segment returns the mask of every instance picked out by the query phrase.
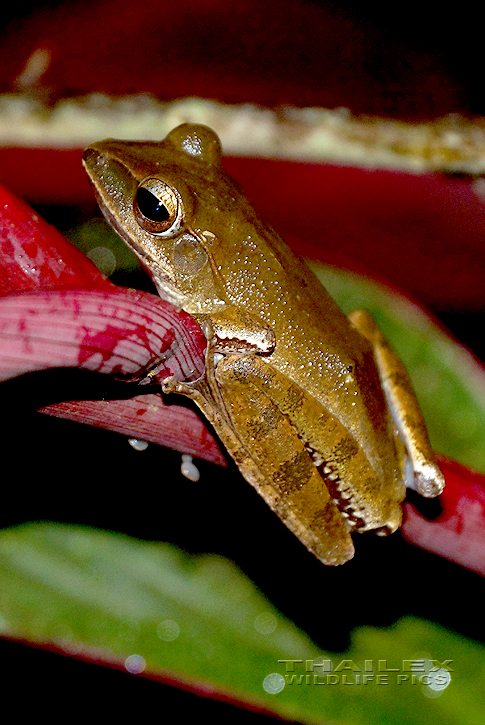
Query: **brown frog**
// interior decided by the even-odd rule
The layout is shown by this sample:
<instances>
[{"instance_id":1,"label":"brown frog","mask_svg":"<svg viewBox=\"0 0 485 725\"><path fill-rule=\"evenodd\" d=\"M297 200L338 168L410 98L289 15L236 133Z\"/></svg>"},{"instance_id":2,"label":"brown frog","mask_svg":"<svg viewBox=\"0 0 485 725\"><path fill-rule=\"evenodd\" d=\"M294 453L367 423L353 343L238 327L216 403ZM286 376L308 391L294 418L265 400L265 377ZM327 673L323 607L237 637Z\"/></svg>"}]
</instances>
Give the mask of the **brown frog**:
<instances>
[{"instance_id":1,"label":"brown frog","mask_svg":"<svg viewBox=\"0 0 485 725\"><path fill-rule=\"evenodd\" d=\"M258 218L240 186L223 172L219 139L212 130L202 125L182 124L160 142L103 141L87 147L83 160L105 217L147 268L161 296L193 315L203 327L208 341L205 376L193 384L165 380L164 389L191 397L208 418L243 474L278 516L324 564L339 565L354 556L351 532L375 531L382 534L394 532L401 524L401 504L407 484L428 498L440 494L445 482L431 451L423 418L403 364L389 347L370 315L358 310L346 318L304 262L291 251L284 241Z\"/></svg>"}]
</instances>

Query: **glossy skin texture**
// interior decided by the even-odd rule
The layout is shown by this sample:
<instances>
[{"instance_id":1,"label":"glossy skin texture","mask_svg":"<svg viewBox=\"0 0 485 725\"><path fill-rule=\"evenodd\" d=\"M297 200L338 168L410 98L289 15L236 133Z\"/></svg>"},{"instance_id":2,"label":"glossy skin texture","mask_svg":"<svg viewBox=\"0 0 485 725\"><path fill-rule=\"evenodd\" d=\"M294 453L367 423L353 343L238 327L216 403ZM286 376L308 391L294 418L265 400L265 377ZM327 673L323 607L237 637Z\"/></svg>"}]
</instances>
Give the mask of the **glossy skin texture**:
<instances>
[{"instance_id":1,"label":"glossy skin texture","mask_svg":"<svg viewBox=\"0 0 485 725\"><path fill-rule=\"evenodd\" d=\"M350 532L376 529L378 533L390 533L400 525L406 466L414 468L407 480L425 496L436 496L445 484L433 460L422 418L405 371L366 312L357 312L346 318L312 273L275 232L259 220L238 184L228 177L222 168L220 142L214 132L204 126L183 124L160 143L107 140L92 145L85 151L84 163L105 216L148 269L161 296L188 311L203 325L208 341L205 377L190 385L167 379L164 389L192 397L212 423L243 474L291 530L325 564L341 564L354 555Z\"/></svg>"}]
</instances>

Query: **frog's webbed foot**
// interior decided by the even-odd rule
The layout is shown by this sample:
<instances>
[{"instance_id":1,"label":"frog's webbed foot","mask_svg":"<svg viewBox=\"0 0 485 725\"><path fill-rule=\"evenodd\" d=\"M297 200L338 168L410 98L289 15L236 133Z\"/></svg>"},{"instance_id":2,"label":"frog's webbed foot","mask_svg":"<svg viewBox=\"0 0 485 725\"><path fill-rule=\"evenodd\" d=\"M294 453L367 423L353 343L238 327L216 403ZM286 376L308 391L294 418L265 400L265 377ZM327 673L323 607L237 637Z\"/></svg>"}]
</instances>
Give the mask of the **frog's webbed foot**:
<instances>
[{"instance_id":1,"label":"frog's webbed foot","mask_svg":"<svg viewBox=\"0 0 485 725\"><path fill-rule=\"evenodd\" d=\"M400 436L406 448L411 471L406 470L406 486L416 489L423 497L435 497L441 493L445 484L444 477L436 463L430 444L424 420L408 374L402 362L392 350L370 314L363 310L356 310L348 315L350 321L362 335L370 341L389 408Z\"/></svg>"}]
</instances>

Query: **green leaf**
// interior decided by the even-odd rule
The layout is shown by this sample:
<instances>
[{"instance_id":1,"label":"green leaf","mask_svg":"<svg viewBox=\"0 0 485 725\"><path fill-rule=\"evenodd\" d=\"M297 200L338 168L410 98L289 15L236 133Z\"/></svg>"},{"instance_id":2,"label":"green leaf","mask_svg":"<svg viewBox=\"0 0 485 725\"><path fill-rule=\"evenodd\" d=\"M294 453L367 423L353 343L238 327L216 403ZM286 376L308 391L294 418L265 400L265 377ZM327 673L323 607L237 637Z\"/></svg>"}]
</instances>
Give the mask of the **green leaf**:
<instances>
[{"instance_id":1,"label":"green leaf","mask_svg":"<svg viewBox=\"0 0 485 725\"><path fill-rule=\"evenodd\" d=\"M44 523L27 524L0 532L0 614L3 633L43 645L53 644L69 653L90 655L107 662L123 661L127 670L166 675L168 669L177 679L204 682L225 690L241 701L263 702L273 712L305 723L431 725L473 725L483 722L485 658L483 647L426 622L407 617L388 630L362 628L356 631L350 652L338 655L324 652L282 615L231 562L215 555L189 556L169 544L136 541L125 536L73 526ZM440 690L433 689L418 678L429 673L431 660L448 661L452 683ZM418 671L411 672L410 660L417 660ZM333 661L332 673L320 658Z\"/></svg>"},{"instance_id":2,"label":"green leaf","mask_svg":"<svg viewBox=\"0 0 485 725\"><path fill-rule=\"evenodd\" d=\"M392 346L404 362L409 373L426 420L433 448L451 458L485 473L485 447L483 443L483 432L485 428L485 372L468 351L450 338L423 310L389 288L361 275L348 271L323 265L317 262L309 262L310 266L345 313L357 308L364 308L371 312Z\"/></svg>"}]
</instances>

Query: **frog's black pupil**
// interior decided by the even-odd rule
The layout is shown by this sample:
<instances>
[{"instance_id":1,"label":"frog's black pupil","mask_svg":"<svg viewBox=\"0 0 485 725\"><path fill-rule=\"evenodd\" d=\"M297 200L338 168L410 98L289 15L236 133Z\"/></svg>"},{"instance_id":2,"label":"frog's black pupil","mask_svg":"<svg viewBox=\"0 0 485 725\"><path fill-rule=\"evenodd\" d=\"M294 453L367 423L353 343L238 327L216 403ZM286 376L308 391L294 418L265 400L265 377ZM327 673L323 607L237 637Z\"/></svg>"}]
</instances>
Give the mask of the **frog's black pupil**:
<instances>
[{"instance_id":1,"label":"frog's black pupil","mask_svg":"<svg viewBox=\"0 0 485 725\"><path fill-rule=\"evenodd\" d=\"M166 206L152 193L143 187L140 187L137 192L136 199L139 210L144 217L154 222L165 222L170 218L170 214Z\"/></svg>"}]
</instances>

